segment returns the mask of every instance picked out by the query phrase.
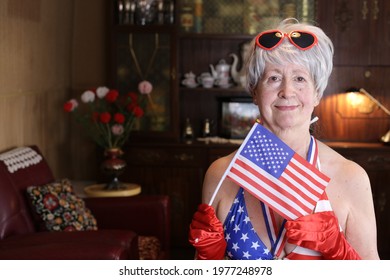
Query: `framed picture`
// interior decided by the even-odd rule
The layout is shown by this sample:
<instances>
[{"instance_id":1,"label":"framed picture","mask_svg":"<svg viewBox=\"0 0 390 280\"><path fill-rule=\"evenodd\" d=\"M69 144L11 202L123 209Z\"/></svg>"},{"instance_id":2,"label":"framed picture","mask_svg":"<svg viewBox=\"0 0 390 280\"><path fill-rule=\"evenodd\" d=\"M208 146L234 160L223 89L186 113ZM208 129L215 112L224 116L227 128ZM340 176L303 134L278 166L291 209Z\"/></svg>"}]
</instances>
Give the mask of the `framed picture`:
<instances>
[{"instance_id":1,"label":"framed picture","mask_svg":"<svg viewBox=\"0 0 390 280\"><path fill-rule=\"evenodd\" d=\"M253 103L251 97L225 97L221 98L218 98L219 108L219 114L218 118L219 128L219 136L231 139L244 139L247 134L250 130L256 120L260 115L258 107Z\"/></svg>"}]
</instances>

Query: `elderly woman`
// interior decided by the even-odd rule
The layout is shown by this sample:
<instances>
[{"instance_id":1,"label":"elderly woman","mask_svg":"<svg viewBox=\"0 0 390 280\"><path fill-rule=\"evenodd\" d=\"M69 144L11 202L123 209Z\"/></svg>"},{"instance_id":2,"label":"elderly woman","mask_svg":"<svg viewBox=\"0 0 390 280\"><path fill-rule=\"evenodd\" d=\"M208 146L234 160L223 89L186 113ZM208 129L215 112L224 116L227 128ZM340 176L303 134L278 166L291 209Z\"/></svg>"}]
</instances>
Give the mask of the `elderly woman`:
<instances>
[{"instance_id":1,"label":"elderly woman","mask_svg":"<svg viewBox=\"0 0 390 280\"><path fill-rule=\"evenodd\" d=\"M294 19L285 19L273 30L265 31L256 36L252 42L252 50L247 59L247 87L260 111L262 125L278 137L300 156L306 159L330 179L325 191L315 206L313 213L288 221L234 181L226 178L216 193L216 188L236 153L216 160L209 168L204 179L203 192L203 200L194 216L190 226L189 241L197 250L197 259L379 259L376 244L376 226L370 182L366 172L355 163L345 158L329 147L312 137L310 130L314 108L318 105L325 89L332 70L333 44L320 28L307 24L302 24Z\"/></svg>"}]
</instances>

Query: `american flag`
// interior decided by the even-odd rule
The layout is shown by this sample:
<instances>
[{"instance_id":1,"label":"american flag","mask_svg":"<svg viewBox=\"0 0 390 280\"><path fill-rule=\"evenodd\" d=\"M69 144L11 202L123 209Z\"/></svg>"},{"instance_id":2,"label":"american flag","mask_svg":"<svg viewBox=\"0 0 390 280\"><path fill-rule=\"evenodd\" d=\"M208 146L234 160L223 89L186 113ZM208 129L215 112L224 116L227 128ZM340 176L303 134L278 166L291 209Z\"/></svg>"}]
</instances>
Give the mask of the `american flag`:
<instances>
[{"instance_id":1,"label":"american flag","mask_svg":"<svg viewBox=\"0 0 390 280\"><path fill-rule=\"evenodd\" d=\"M313 165L297 154L287 145L276 136L260 124L255 123L237 153L230 166L227 176L288 220L294 220L299 217L312 213L317 201L318 201L330 180L327 176L322 173Z\"/></svg>"}]
</instances>

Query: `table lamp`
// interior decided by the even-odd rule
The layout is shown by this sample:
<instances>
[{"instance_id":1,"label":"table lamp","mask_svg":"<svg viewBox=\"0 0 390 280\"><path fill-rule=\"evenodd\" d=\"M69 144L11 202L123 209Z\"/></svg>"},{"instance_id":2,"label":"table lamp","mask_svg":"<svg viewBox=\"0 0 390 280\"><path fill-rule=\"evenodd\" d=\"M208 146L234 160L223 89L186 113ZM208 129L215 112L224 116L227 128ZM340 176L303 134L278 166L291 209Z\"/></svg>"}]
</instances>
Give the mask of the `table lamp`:
<instances>
[{"instance_id":1,"label":"table lamp","mask_svg":"<svg viewBox=\"0 0 390 280\"><path fill-rule=\"evenodd\" d=\"M359 106L358 95L361 94L365 95L367 97L376 105L388 115L390 116L390 110L385 107L382 103L375 98L368 92L363 88L357 89L353 89L355 88L348 90L347 89L348 94L356 95L357 96L352 96L351 100L355 100L351 102L356 104L355 105L355 106ZM389 131L388 131L381 137L381 141L385 143L390 143L390 129ZM366 108L362 110L368 110Z\"/></svg>"}]
</instances>

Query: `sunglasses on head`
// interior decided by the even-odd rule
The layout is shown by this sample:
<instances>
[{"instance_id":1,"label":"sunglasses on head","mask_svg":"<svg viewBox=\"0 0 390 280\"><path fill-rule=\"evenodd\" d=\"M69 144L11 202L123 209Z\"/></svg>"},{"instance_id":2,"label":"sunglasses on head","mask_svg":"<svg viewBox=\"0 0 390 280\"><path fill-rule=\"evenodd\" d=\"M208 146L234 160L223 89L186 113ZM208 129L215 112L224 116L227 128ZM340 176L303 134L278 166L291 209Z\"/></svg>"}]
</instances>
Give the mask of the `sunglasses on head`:
<instances>
[{"instance_id":1,"label":"sunglasses on head","mask_svg":"<svg viewBox=\"0 0 390 280\"><path fill-rule=\"evenodd\" d=\"M282 43L285 37L289 38L290 43L296 47L301 50L307 50L311 48L318 43L317 37L312 33L304 31L292 31L289 33L284 33L278 30L269 30L271 31L266 31L259 34L256 38L256 45L261 48L265 50L271 50L275 48Z\"/></svg>"}]
</instances>

